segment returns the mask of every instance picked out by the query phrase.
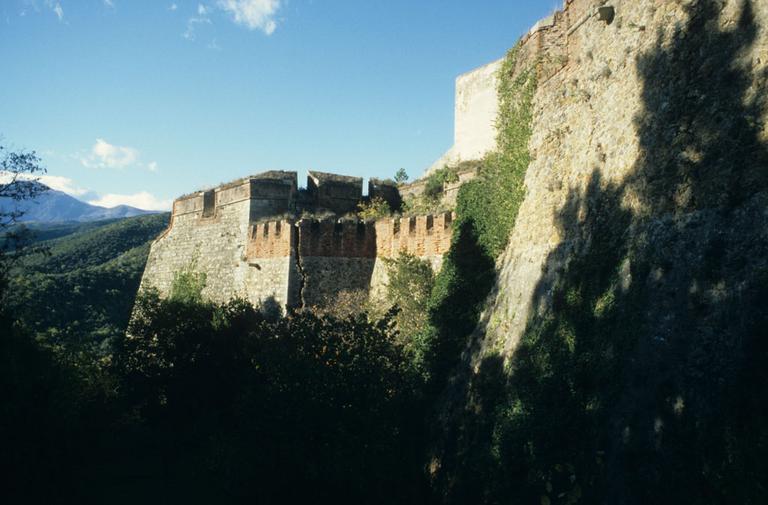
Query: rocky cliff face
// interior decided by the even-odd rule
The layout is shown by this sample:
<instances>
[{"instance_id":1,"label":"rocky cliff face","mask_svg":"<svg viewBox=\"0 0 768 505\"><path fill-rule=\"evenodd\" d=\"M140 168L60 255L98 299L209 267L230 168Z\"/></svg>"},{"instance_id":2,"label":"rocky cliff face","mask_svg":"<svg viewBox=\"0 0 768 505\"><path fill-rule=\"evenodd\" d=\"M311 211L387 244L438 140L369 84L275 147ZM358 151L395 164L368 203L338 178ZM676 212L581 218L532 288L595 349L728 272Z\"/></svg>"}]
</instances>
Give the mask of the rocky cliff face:
<instances>
[{"instance_id":1,"label":"rocky cliff face","mask_svg":"<svg viewBox=\"0 0 768 505\"><path fill-rule=\"evenodd\" d=\"M498 279L443 408L432 472L447 501L493 502L516 497L526 503L654 503L682 501L752 503L761 492L756 472L766 472L768 408L758 397L768 392L768 261L768 2L743 0L613 1L574 0L555 16L560 32L554 58L540 78L533 104L533 131L529 146L532 159L525 178L526 193L506 250L497 262ZM595 8L613 7L611 17Z\"/></svg>"},{"instance_id":2,"label":"rocky cliff face","mask_svg":"<svg viewBox=\"0 0 768 505\"><path fill-rule=\"evenodd\" d=\"M499 292L487 314L491 336L505 340L498 348L506 352L512 351L527 325L531 312L541 312L532 302L545 299L572 258L608 236L596 237L598 221L619 223L618 234L660 240L638 226L652 227L658 235L661 223L687 222L706 210L734 208L762 190L766 172L765 82L768 59L768 29L757 23L768 22L768 6L762 3L745 10L742 2L616 2L616 18L610 26L595 20L581 27L578 47L569 47L569 65L559 74L539 86L535 99L534 126L530 149L534 160L526 173L526 196L508 247L501 261ZM632 266L626 253L621 270L629 276ZM605 199L610 197L615 206L605 207Z\"/></svg>"}]
</instances>

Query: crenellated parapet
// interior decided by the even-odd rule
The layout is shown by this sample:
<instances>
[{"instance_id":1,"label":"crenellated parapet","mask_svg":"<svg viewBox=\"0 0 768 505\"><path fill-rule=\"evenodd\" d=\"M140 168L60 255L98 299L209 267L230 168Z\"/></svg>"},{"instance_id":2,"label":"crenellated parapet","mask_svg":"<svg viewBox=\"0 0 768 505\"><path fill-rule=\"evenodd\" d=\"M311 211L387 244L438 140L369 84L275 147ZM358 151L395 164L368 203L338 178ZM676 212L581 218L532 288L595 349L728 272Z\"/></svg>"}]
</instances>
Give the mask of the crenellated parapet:
<instances>
[{"instance_id":1,"label":"crenellated parapet","mask_svg":"<svg viewBox=\"0 0 768 505\"><path fill-rule=\"evenodd\" d=\"M360 221L352 221L303 219L297 223L298 233L298 254L302 257L335 257L358 258L375 258L377 253L376 246L376 231L373 224Z\"/></svg>"},{"instance_id":2,"label":"crenellated parapet","mask_svg":"<svg viewBox=\"0 0 768 505\"><path fill-rule=\"evenodd\" d=\"M440 214L397 218L382 219L376 222L377 254L380 257L392 258L397 256L401 253L407 253L419 257L428 257L441 256L449 250L451 244L452 232L453 213L445 212Z\"/></svg>"},{"instance_id":3,"label":"crenellated parapet","mask_svg":"<svg viewBox=\"0 0 768 505\"><path fill-rule=\"evenodd\" d=\"M346 217L363 199L361 178L311 171L306 190L298 190L296 172L272 171L247 177L210 189L183 196L174 201L171 221L167 230L153 242L142 281L142 287L154 287L163 295L169 295L179 272L192 269L204 275L206 284L202 294L207 299L223 302L235 297L242 297L256 304L274 301L285 307L330 305L342 293L371 293L386 285L388 273L387 259L406 253L422 258L437 270L450 246L452 214L444 214L365 221ZM399 187L393 181L370 179L368 198L383 198L394 208L400 207ZM335 216L330 218L299 218L300 215L329 215Z\"/></svg>"},{"instance_id":4,"label":"crenellated parapet","mask_svg":"<svg viewBox=\"0 0 768 505\"><path fill-rule=\"evenodd\" d=\"M245 257L250 258L265 258L288 257L293 251L298 257L377 258L393 258L404 252L422 258L443 256L451 246L453 214L449 211L441 214L380 219L374 222L326 219L277 220L254 223L249 226Z\"/></svg>"},{"instance_id":5,"label":"crenellated parapet","mask_svg":"<svg viewBox=\"0 0 768 505\"><path fill-rule=\"evenodd\" d=\"M250 225L248 232L248 238L246 248L246 258L280 258L290 256L294 242L295 229L293 220L276 220L256 223Z\"/></svg>"}]
</instances>

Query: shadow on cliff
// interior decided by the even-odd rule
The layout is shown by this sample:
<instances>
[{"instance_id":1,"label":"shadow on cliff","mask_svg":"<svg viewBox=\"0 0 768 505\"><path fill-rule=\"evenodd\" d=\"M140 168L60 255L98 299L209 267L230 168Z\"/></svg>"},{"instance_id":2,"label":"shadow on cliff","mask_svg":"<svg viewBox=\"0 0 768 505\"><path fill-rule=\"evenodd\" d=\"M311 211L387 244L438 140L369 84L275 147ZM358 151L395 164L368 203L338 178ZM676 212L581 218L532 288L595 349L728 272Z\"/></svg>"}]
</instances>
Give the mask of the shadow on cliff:
<instances>
[{"instance_id":1,"label":"shadow on cliff","mask_svg":"<svg viewBox=\"0 0 768 505\"><path fill-rule=\"evenodd\" d=\"M485 357L465 386L463 405L442 434L452 444L444 449L435 479L445 503L765 503L768 497L768 243L765 220L768 197L768 148L761 136L768 107L768 96L752 83L767 83L768 73L754 70L746 53L757 41L758 31L751 2L746 1L734 28L724 31L716 27L725 2L701 0L686 6L688 22L657 36L655 50L639 55L636 66L642 79L643 107L635 118L641 153L630 175L618 184L601 178L611 167L595 167L585 190L572 189L555 218L565 240L547 258L543 277L536 288L527 330L508 364L499 356Z\"/></svg>"},{"instance_id":2,"label":"shadow on cliff","mask_svg":"<svg viewBox=\"0 0 768 505\"><path fill-rule=\"evenodd\" d=\"M444 384L447 376L456 366L466 341L466 336L472 333L479 321L483 303L493 288L496 277L493 260L481 245L477 225L472 219L464 217L456 224L456 233L440 274L437 278L432 298L439 303L430 303L430 319L438 334L431 352L431 363L429 367L433 375L432 383L437 386Z\"/></svg>"}]
</instances>

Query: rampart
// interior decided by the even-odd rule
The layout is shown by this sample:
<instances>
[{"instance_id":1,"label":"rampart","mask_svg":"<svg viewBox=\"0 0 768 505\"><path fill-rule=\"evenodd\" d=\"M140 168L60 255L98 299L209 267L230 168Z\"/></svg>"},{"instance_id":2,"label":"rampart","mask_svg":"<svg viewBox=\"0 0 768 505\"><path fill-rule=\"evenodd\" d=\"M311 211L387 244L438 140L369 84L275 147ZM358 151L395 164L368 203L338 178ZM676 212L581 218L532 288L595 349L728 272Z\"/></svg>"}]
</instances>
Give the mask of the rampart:
<instances>
[{"instance_id":1,"label":"rampart","mask_svg":"<svg viewBox=\"0 0 768 505\"><path fill-rule=\"evenodd\" d=\"M461 162L479 160L497 148L496 139L497 134L496 121L499 110L497 92L499 73L502 69L503 58L491 62L458 76L455 83L454 138L453 145L425 171L429 174L447 165L455 165ZM538 22L518 43L517 67L512 72L517 73L524 68L535 67L539 81L546 81L561 70L568 63L568 49L578 43L569 31L572 27L596 14L596 6L605 4L604 0L566 1L564 9Z\"/></svg>"},{"instance_id":2,"label":"rampart","mask_svg":"<svg viewBox=\"0 0 768 505\"><path fill-rule=\"evenodd\" d=\"M335 217L322 219L297 217L309 210L340 211L348 209L361 200L362 179L311 172L312 187L303 194L296 188L296 174L292 172L268 172L179 198L174 203L170 226L152 245L142 282L143 287L154 286L164 297L171 293L175 277L186 271L204 274L206 279L203 296L214 301L224 301L239 296L257 304L271 299L285 307L329 305L342 291L377 291L386 281L386 269L380 258L394 258L403 251L425 259L438 268L450 244L452 218L450 214L397 219L391 218L370 222ZM389 198L399 199L396 186L382 181L375 181L374 188Z\"/></svg>"},{"instance_id":3,"label":"rampart","mask_svg":"<svg viewBox=\"0 0 768 505\"><path fill-rule=\"evenodd\" d=\"M405 252L427 259L439 270L451 240L451 215L441 215L378 221L374 224L337 220L339 216L353 211L362 198L362 179L313 171L309 173L306 190L298 189L296 172L271 171L177 199L169 229L153 244L142 285L153 285L168 294L175 274L190 267L206 274L207 282L204 295L218 301L238 295L257 303L271 297L284 306L317 305L344 290L377 290L387 282L383 259ZM620 15L613 26L642 35L643 18L650 16L618 0L610 5L604 0L567 0L563 9L536 24L519 42L513 75L534 67L538 81L535 115L552 115L551 124L562 124L557 108L579 100L589 102L601 80L610 78L611 66L620 71L624 64L620 53L600 64L593 55L606 50L601 43L613 43L608 29L617 10L640 21L630 27ZM497 85L502 59L457 77L456 90L454 146L430 170L458 162L478 160L496 148ZM399 202L402 194L420 193L424 188L424 179L399 188L386 181L373 180L369 184L369 196L379 196L390 202ZM531 147L535 154L558 146L557 136L567 135L570 128L566 125L545 138L535 133ZM443 187L446 200L454 201L460 185L478 175L476 170L459 174L459 180ZM529 178L551 178L550 188L563 188L547 166L529 169ZM329 213L337 218L317 221L296 219L305 212L320 215ZM523 207L519 221L524 222L535 213ZM562 154L570 160L580 149L569 149ZM621 114L621 103L606 104ZM536 163L551 163L552 156L539 158ZM571 160L588 165L592 160ZM587 118L593 111L582 111ZM581 120L573 116L574 125ZM610 154L601 153L599 160ZM622 145L619 138L613 145Z\"/></svg>"}]
</instances>

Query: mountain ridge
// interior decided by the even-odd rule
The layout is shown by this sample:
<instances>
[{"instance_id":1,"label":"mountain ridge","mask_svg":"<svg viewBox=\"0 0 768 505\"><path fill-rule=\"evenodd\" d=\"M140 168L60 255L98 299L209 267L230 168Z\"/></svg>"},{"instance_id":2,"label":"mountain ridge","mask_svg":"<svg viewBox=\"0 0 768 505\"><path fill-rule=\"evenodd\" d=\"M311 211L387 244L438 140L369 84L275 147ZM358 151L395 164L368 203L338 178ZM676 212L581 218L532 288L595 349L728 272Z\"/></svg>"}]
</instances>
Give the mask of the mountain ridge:
<instances>
[{"instance_id":1,"label":"mountain ridge","mask_svg":"<svg viewBox=\"0 0 768 505\"><path fill-rule=\"evenodd\" d=\"M48 223L72 221L77 222L86 222L129 217L158 213L158 211L145 210L126 205L120 205L111 208L103 207L84 202L61 191L55 190L37 181L37 184L47 189L32 200L19 202L8 198L0 198L0 213L20 212L21 216L16 221L21 222L33 222Z\"/></svg>"}]
</instances>

